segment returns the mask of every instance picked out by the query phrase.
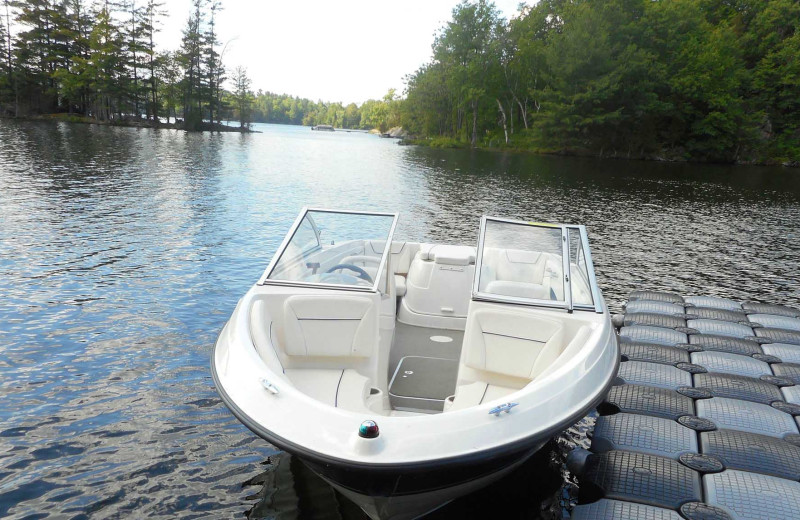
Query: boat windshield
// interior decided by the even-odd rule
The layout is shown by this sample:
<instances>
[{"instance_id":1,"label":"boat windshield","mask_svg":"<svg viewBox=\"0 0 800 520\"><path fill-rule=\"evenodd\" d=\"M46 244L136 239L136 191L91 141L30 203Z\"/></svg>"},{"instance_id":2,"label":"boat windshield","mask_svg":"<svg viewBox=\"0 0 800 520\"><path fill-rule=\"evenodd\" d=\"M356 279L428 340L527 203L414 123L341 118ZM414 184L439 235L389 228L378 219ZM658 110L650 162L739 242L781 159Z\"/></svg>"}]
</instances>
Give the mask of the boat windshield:
<instances>
[{"instance_id":1,"label":"boat windshield","mask_svg":"<svg viewBox=\"0 0 800 520\"><path fill-rule=\"evenodd\" d=\"M385 286L388 253L397 218L397 214L308 209L304 207L259 283L351 289L376 291Z\"/></svg>"},{"instance_id":2,"label":"boat windshield","mask_svg":"<svg viewBox=\"0 0 800 520\"><path fill-rule=\"evenodd\" d=\"M473 297L477 299L571 309L576 308L602 312L584 226L523 222L484 216L481 223Z\"/></svg>"}]
</instances>

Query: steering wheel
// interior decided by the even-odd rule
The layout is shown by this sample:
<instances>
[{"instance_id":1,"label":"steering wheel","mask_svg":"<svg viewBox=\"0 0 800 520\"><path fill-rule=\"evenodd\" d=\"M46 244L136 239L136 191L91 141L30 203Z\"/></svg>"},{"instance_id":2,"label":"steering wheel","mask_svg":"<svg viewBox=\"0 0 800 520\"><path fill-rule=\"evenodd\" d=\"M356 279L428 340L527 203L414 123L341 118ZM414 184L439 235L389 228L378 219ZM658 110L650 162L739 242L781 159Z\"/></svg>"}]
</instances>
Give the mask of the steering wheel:
<instances>
[{"instance_id":1,"label":"steering wheel","mask_svg":"<svg viewBox=\"0 0 800 520\"><path fill-rule=\"evenodd\" d=\"M366 281L372 285L374 281L368 273L362 268L352 264L345 263L341 263L333 266L326 271L326 274L331 273L338 270L347 269L356 273L359 278Z\"/></svg>"}]
</instances>

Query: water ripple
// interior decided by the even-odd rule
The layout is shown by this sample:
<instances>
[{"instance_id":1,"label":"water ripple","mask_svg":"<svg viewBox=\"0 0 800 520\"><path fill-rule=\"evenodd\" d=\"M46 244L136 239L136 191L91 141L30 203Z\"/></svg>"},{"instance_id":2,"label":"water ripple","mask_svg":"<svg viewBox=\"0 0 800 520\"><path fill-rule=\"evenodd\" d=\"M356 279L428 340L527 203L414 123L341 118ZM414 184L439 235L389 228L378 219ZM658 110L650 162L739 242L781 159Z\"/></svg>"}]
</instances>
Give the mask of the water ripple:
<instances>
[{"instance_id":1,"label":"water ripple","mask_svg":"<svg viewBox=\"0 0 800 520\"><path fill-rule=\"evenodd\" d=\"M578 222L588 226L600 284L611 307L618 308L628 291L639 286L800 305L799 178L795 170L625 162L403 147L362 134L317 135L304 128L263 126L264 134L197 135L174 131L0 121L0 390L0 516L12 518L74 517L291 518L364 518L362 513L294 459L253 436L221 405L208 372L210 347L238 299L258 277L299 209L304 205L400 211L399 238L475 243L480 214L532 220ZM574 498L574 484L563 470L563 455L569 447L585 443L592 417L580 422L504 483L440 510L435 519L494 513L485 506L500 496L518 518L556 518Z\"/></svg>"}]
</instances>

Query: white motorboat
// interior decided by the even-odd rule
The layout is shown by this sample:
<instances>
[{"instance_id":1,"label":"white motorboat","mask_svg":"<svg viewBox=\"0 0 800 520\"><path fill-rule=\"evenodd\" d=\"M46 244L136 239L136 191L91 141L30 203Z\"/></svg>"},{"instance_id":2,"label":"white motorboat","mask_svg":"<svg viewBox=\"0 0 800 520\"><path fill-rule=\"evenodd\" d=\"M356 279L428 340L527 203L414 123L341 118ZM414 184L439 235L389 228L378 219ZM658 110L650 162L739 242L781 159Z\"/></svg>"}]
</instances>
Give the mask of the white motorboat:
<instances>
[{"instance_id":1,"label":"white motorboat","mask_svg":"<svg viewBox=\"0 0 800 520\"><path fill-rule=\"evenodd\" d=\"M394 241L397 214L303 209L262 277L239 302L216 342L211 369L220 396L236 417L257 435L298 457L373 518L416 518L502 477L591 410L606 393L616 375L620 354L609 314L597 285L584 226L522 222L483 216L477 247Z\"/></svg>"}]
</instances>

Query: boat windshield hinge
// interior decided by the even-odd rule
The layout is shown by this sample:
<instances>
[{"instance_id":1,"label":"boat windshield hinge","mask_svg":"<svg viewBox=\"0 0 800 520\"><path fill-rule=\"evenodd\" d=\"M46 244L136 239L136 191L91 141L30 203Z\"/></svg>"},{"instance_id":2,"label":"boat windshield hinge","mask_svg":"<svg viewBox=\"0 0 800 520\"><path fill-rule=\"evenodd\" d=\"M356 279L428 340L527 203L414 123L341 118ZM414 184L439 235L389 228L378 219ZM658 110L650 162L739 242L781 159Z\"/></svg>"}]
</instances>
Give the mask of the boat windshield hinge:
<instances>
[{"instance_id":1,"label":"boat windshield hinge","mask_svg":"<svg viewBox=\"0 0 800 520\"><path fill-rule=\"evenodd\" d=\"M508 402L510 403L505 403L497 406L493 408L488 413L496 416L497 418L502 412L509 413L512 408L518 406L518 403L512 402Z\"/></svg>"},{"instance_id":2,"label":"boat windshield hinge","mask_svg":"<svg viewBox=\"0 0 800 520\"><path fill-rule=\"evenodd\" d=\"M276 396L279 392L278 388L267 379L265 378L261 378L260 381L262 386L272 394Z\"/></svg>"}]
</instances>

